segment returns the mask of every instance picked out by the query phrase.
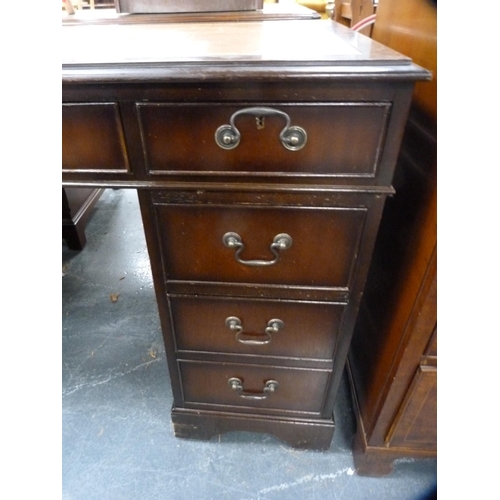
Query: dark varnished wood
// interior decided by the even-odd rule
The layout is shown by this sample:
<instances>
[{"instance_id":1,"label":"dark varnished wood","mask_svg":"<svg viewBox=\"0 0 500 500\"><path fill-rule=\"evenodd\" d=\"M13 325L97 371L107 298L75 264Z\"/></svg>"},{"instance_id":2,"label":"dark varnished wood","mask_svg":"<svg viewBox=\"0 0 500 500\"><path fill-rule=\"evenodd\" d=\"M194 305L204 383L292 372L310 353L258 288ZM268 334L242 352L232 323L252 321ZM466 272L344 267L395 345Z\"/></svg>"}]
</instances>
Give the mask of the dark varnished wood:
<instances>
[{"instance_id":1,"label":"dark varnished wood","mask_svg":"<svg viewBox=\"0 0 500 500\"><path fill-rule=\"evenodd\" d=\"M436 398L424 396L425 390L422 384L432 391L437 376L435 370L420 378L419 391L410 387L422 365L436 366L437 343L436 324L436 223L435 138L432 134L432 128L425 128L421 115L415 109L410 117L396 179L405 179L398 187L400 197L388 202L384 215L363 305L353 341L351 354L353 390L359 402L358 422L359 442L364 442L364 451L357 454L357 462L366 475L378 474L377 466L370 472L370 465L363 463L372 455L377 455L379 448L392 442L390 436L400 433L397 429L404 407L415 403L420 409L419 415L414 415L415 425L419 425L420 443L402 445L397 441L391 444L392 457L411 456L436 456ZM385 305L379 303L377 299L382 294L389 298ZM416 151L427 151L424 156ZM400 236L394 240L395 232Z\"/></svg>"},{"instance_id":2,"label":"dark varnished wood","mask_svg":"<svg viewBox=\"0 0 500 500\"><path fill-rule=\"evenodd\" d=\"M436 95L434 84L422 88L415 94L394 178L397 195L386 204L364 297L349 354L350 372L358 424L354 457L358 473L375 476L391 473L394 459L405 457L434 457L437 449L437 326L437 231L437 170ZM398 2L386 0L380 2L373 35L413 56L430 69L435 68L436 52L436 9L431 2L417 0L408 2L403 10ZM382 295L387 298L383 303L378 299Z\"/></svg>"},{"instance_id":3,"label":"dark varnished wood","mask_svg":"<svg viewBox=\"0 0 500 500\"><path fill-rule=\"evenodd\" d=\"M248 208L229 205L214 206L185 205L181 206L156 205L157 222L164 258L166 280L193 281L255 283L299 286L349 288L354 264L354 257L358 251L367 211L363 208L355 209L336 208L316 211L292 207L278 208ZM228 232L237 232L246 246L240 257L245 260L256 260L271 261L274 257L270 250L274 237L282 233L289 234L293 240L291 248L279 252L279 261L271 266L249 266L235 261L235 249L227 248L223 243L223 236Z\"/></svg>"},{"instance_id":4,"label":"dark varnished wood","mask_svg":"<svg viewBox=\"0 0 500 500\"><path fill-rule=\"evenodd\" d=\"M311 369L291 368L284 366L257 365L249 363L222 363L181 360L179 362L184 398L184 406L188 408L220 410L238 412L242 410L260 414L278 414L305 413L317 418L322 410L326 393L327 383L332 371L324 369ZM279 384L278 388L265 399L247 399L241 396L229 387L228 380L234 376L242 380L244 390L250 393L261 394L267 380L276 380Z\"/></svg>"},{"instance_id":5,"label":"dark varnished wood","mask_svg":"<svg viewBox=\"0 0 500 500\"><path fill-rule=\"evenodd\" d=\"M66 242L69 248L73 250L82 250L86 243L85 226L93 208L99 199L103 191L102 189L88 188L62 188L62 237Z\"/></svg>"},{"instance_id":6,"label":"dark varnished wood","mask_svg":"<svg viewBox=\"0 0 500 500\"><path fill-rule=\"evenodd\" d=\"M407 454L414 458L421 459L428 458L432 456L428 451L424 451L413 448L401 448L397 449L383 446L371 446L367 447L366 443L363 439L363 433L356 433L353 442L353 456L357 474L364 476L379 477L391 474L394 470L394 462Z\"/></svg>"},{"instance_id":7,"label":"dark varnished wood","mask_svg":"<svg viewBox=\"0 0 500 500\"><path fill-rule=\"evenodd\" d=\"M78 129L77 150L68 149L75 159L63 172L63 184L75 186L120 186L138 189L174 398L172 417L176 436L207 439L218 433L240 430L271 433L296 447L329 448L334 428L332 412L365 283L385 198L394 192L391 181L415 79L427 79L429 74L404 57L331 22L268 21L231 23L167 23L122 25L112 45L103 43L109 33L104 25L63 26L64 47L72 47L63 57L63 101L71 112L86 111L63 122L63 134ZM250 106L275 106L290 113L292 124L308 128L308 148L288 155L276 141L282 123L266 117L265 135L255 128L255 119L237 121L244 138L239 149L228 154L214 146L215 128L228 122L232 112ZM252 335L273 316L282 318L286 326L265 346L235 344L235 336L223 323L228 315L239 316ZM235 250L223 246L222 237L228 231L239 232L245 244L243 260L271 260L269 245L277 233L291 234L293 247L281 252L276 265L252 268L235 260ZM245 400L227 384L231 376L241 378L245 392L259 393L268 379L276 379L280 386L267 399ZM106 110L101 136L92 141L96 110ZM112 147L101 146L111 139Z\"/></svg>"},{"instance_id":8,"label":"dark varnished wood","mask_svg":"<svg viewBox=\"0 0 500 500\"><path fill-rule=\"evenodd\" d=\"M235 297L226 297L174 296L170 295L170 301L177 347L180 356L186 357L198 353L208 354L212 352L230 353L258 357L274 358L279 357L306 358L331 362L341 326L341 321L346 304L320 302L290 301L266 299L239 299ZM276 318L283 320L284 328L270 335L269 343L256 346L243 343L237 339L261 341L268 340L265 331L269 321ZM244 333L237 338L235 332L226 326L225 321L227 317L238 317L241 321Z\"/></svg>"},{"instance_id":9,"label":"dark varnished wood","mask_svg":"<svg viewBox=\"0 0 500 500\"><path fill-rule=\"evenodd\" d=\"M291 418L269 415L263 416L247 413L236 414L222 411L202 411L173 407L172 412L172 419L175 437L207 440L224 433L238 431L247 431L271 434L295 448L301 449L326 450L330 447L335 427L333 416L328 419L300 418L296 417Z\"/></svg>"},{"instance_id":10,"label":"dark varnished wood","mask_svg":"<svg viewBox=\"0 0 500 500\"><path fill-rule=\"evenodd\" d=\"M388 446L429 450L437 450L437 366L420 365L417 370L394 421L393 425L387 437Z\"/></svg>"},{"instance_id":11,"label":"dark varnished wood","mask_svg":"<svg viewBox=\"0 0 500 500\"><path fill-rule=\"evenodd\" d=\"M159 262L164 276L160 301L164 300L164 293L175 300L177 293L212 295L231 297L237 296L279 298L292 298L311 301L320 290L322 300L348 298L349 306L343 315L341 337L335 348L331 362L334 368L324 395L322 406L318 411L324 421L330 421L336 393L342 372L340 368L344 364L364 282L385 196L368 196L357 193L326 195L322 193L302 195L293 191L284 193L247 191L240 186L237 193L222 191L216 186L202 190L178 192L174 191L152 191L141 196L148 209L143 211L143 217L147 217L147 226L157 224L154 238L164 242L153 250L157 253L159 249L164 256ZM161 218L155 215L156 207L160 206L164 212L175 212L176 207L182 210L192 208L203 211L216 209L215 217L226 218L231 209L255 210L259 213L269 210L292 210L298 206L306 213L317 211L319 206L326 210L317 212L328 214L328 210L339 206L364 207L369 219L365 224L352 274L351 290L347 292L333 291L327 293L308 279L309 288L299 287L294 283L279 287L274 283L269 285L255 279L253 286L246 282L225 284L215 272L215 278L219 281L209 281L185 279L172 280L168 271L177 272L176 266L169 262L168 254L172 246L179 244L179 254L186 252L183 248L196 246L192 239L180 244L179 238L184 230L193 230L193 223L186 224L185 216L180 216L178 220L181 230L169 237L163 236ZM178 362L186 358L201 361L211 359L220 364L233 361L226 356L221 355L178 352ZM318 367L302 357L299 361L291 359L283 360L283 364L293 367L314 368ZM175 322L166 318L168 343L174 335ZM168 315L175 314L175 304L171 304L162 311ZM213 224L203 223L200 227L211 229ZM259 351L255 349L248 354L259 357ZM205 248L203 255L212 255L213 251ZM257 200L258 204L253 209L248 207L250 201L255 205ZM260 276L265 278L265 274L257 267ZM298 258L295 267L300 268L301 262ZM199 261L201 257L193 257L194 262ZM198 272L205 272L203 264ZM175 406L184 407L182 401Z\"/></svg>"},{"instance_id":12,"label":"dark varnished wood","mask_svg":"<svg viewBox=\"0 0 500 500\"><path fill-rule=\"evenodd\" d=\"M206 23L181 23L165 25L125 25L114 31L114 44L106 44L110 26L63 26L63 77L66 84L93 81L149 82L158 78L181 81L228 81L245 78L272 78L275 82L279 74L283 78L313 79L318 75L331 79L357 81L383 80L387 81L428 79L429 75L408 58L331 21L293 21ZM287 41L286 46L275 45L276 38Z\"/></svg>"},{"instance_id":13,"label":"dark varnished wood","mask_svg":"<svg viewBox=\"0 0 500 500\"><path fill-rule=\"evenodd\" d=\"M219 182L229 178L236 181L287 183L301 184L305 181L325 185L389 186L409 102L410 86L406 83L388 86L363 82L331 84L323 82L296 83L296 92L307 105L289 104L290 86L279 82L254 84L231 82L203 84L138 85L114 86L68 86L65 96L71 102L78 102L83 94L94 101L111 100L117 102L126 142L128 158L134 169L124 174L117 173L112 177L117 185L127 186L133 179L154 187L166 180L165 187L178 180L205 182L208 177L219 177ZM219 108L241 109L245 103L287 110L309 109L310 121L316 116L321 119L322 127L306 128L309 138L304 150L293 152L286 150L278 140L278 134L257 135L259 148L254 147L247 134L236 151L224 151L217 146L214 138L217 127L228 122L230 114L226 113L216 121L212 118ZM104 172L66 170L62 173L64 181L110 181L110 177ZM152 130L141 128L141 115L151 102L170 103L150 106L158 109L159 123ZM271 153L277 153L282 161L272 160L269 165L258 160L256 152L261 149L263 138L273 142L266 158L271 159ZM339 117L322 109L341 110L341 117L352 118L341 123L352 128L352 136L347 138L335 123ZM200 124L194 120L186 127L186 108L198 109L198 105L209 114L200 118ZM189 152L193 165L182 162L177 151ZM268 119L265 131L272 127L280 129L283 121ZM249 153L256 163L244 161L246 168L240 167L236 160L244 158ZM345 147L356 139L367 144L361 148ZM174 170L163 170L173 157L176 162ZM234 105L243 93L246 99L239 108ZM361 116L357 110L368 108L369 117ZM189 136L189 129L198 137L196 141ZM201 125L208 122L212 124L201 131ZM304 166L314 159L314 168ZM324 134L332 127L332 133ZM390 109L390 120L386 120ZM318 101L324 104L314 106ZM363 168L356 166L359 161Z\"/></svg>"},{"instance_id":14,"label":"dark varnished wood","mask_svg":"<svg viewBox=\"0 0 500 500\"><path fill-rule=\"evenodd\" d=\"M63 171L87 171L113 173L125 173L129 171L128 160L119 108L117 103L98 103L64 103L62 109L62 163Z\"/></svg>"},{"instance_id":15,"label":"dark varnished wood","mask_svg":"<svg viewBox=\"0 0 500 500\"><path fill-rule=\"evenodd\" d=\"M245 109L245 102L236 105L192 104L171 105L146 103L137 105L144 149L146 153L146 170L153 175L177 172L203 172L213 174L231 172L247 172L253 175L273 173L277 171L299 175L362 176L375 178L392 105L387 102L370 102L349 101L305 106L281 103L251 103L248 107L263 107L285 113L290 117L292 126L301 126L307 132L307 142L300 151L289 151L282 144L278 136L287 123L281 116L266 116L262 128L257 128L255 115L239 115L234 124L241 134L241 142L235 149L225 150L218 146L213 138L218 127L229 124L230 118L235 112ZM351 143L364 143L364 148L352 148ZM189 153L190 159L189 166L184 160Z\"/></svg>"}]
</instances>

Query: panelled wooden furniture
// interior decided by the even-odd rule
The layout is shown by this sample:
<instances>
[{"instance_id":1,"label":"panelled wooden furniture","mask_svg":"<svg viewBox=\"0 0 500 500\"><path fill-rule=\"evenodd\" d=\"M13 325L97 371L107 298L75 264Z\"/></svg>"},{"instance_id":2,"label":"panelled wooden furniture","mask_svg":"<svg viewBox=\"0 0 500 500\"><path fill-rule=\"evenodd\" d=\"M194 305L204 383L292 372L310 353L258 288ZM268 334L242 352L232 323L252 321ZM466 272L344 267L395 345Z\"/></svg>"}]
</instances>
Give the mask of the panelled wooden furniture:
<instances>
[{"instance_id":1,"label":"panelled wooden furniture","mask_svg":"<svg viewBox=\"0 0 500 500\"><path fill-rule=\"evenodd\" d=\"M393 0L380 0L373 37L406 54L434 73L433 81L425 84L417 83L394 180L397 195L387 201L362 304L349 355L349 364L358 425L354 449L354 457L358 473L366 475L383 475L392 472L394 460L404 457L435 457L437 450L437 290L436 265L437 258L436 101L436 3L428 0L409 0L403 3Z\"/></svg>"},{"instance_id":2,"label":"panelled wooden furniture","mask_svg":"<svg viewBox=\"0 0 500 500\"><path fill-rule=\"evenodd\" d=\"M62 46L70 48L63 57L63 184L67 186L117 186L137 189L151 262L174 397L172 417L176 436L202 438L233 430L268 432L296 447L328 449L334 432L333 405L344 366L385 199L393 193L391 181L415 81L429 78L429 73L399 54L330 21L269 21L247 22L126 25L113 32L113 44L108 44L110 32L104 25L64 26ZM80 128L80 141L66 141L66 130ZM92 40L93 44L79 44L81 39Z\"/></svg>"},{"instance_id":3,"label":"panelled wooden furniture","mask_svg":"<svg viewBox=\"0 0 500 500\"><path fill-rule=\"evenodd\" d=\"M62 188L62 237L66 242L68 248L75 250L82 250L86 243L85 226L93 208L102 194L103 190L98 188Z\"/></svg>"}]
</instances>

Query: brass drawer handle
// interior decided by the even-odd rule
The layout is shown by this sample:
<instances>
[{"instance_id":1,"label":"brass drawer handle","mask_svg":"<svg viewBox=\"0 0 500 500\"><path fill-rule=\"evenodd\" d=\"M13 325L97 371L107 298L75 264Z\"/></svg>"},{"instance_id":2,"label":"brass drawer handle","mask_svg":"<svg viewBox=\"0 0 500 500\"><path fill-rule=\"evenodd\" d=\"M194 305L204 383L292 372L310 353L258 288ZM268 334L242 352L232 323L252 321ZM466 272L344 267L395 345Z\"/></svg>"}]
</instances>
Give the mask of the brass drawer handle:
<instances>
[{"instance_id":1,"label":"brass drawer handle","mask_svg":"<svg viewBox=\"0 0 500 500\"><path fill-rule=\"evenodd\" d=\"M284 322L279 319L273 319L269 320L265 329L264 334L258 335L252 335L246 334L247 338L244 338L243 328L241 320L237 317L232 316L225 319L225 323L227 327L236 332L235 339L239 342L246 345L264 345L270 343L272 339L272 334L275 333L284 328Z\"/></svg>"},{"instance_id":2,"label":"brass drawer handle","mask_svg":"<svg viewBox=\"0 0 500 500\"><path fill-rule=\"evenodd\" d=\"M230 118L230 124L220 126L215 133L215 140L218 146L223 149L228 150L236 148L240 144L241 135L234 122L238 116L248 114L256 117L257 125L259 129L265 128L265 116L278 116L286 119L286 124L279 135L282 145L287 149L291 151L297 151L303 148L307 141L307 133L302 127L296 126L291 126L291 120L288 114L282 111L276 109L264 107L252 107L245 108L235 112Z\"/></svg>"},{"instance_id":3,"label":"brass drawer handle","mask_svg":"<svg viewBox=\"0 0 500 500\"><path fill-rule=\"evenodd\" d=\"M229 386L235 391L237 392L240 397L247 399L251 399L258 400L267 399L271 393L277 389L279 385L277 381L273 380L269 380L266 382L262 392L258 393L254 392L246 391L243 389L242 380L236 377L231 377L228 381Z\"/></svg>"},{"instance_id":4,"label":"brass drawer handle","mask_svg":"<svg viewBox=\"0 0 500 500\"><path fill-rule=\"evenodd\" d=\"M276 264L278 262L279 258L278 250L285 250L291 247L293 242L292 238L287 233L280 233L274 237L273 242L270 246L270 250L275 258L269 261L263 260L244 260L240 259L240 255L245 247L239 234L234 232L227 232L223 237L223 242L226 247L231 248L237 248L235 255L235 260L240 263L249 266L267 266Z\"/></svg>"}]
</instances>

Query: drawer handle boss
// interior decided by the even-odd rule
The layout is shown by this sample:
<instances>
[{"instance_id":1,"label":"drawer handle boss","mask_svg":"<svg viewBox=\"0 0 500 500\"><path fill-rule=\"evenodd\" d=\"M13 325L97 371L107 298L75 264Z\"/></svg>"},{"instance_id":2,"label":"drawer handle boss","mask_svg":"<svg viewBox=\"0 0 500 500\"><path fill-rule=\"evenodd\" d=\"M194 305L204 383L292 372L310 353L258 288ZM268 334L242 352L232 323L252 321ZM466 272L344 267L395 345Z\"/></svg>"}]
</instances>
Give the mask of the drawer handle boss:
<instances>
[{"instance_id":1,"label":"drawer handle boss","mask_svg":"<svg viewBox=\"0 0 500 500\"><path fill-rule=\"evenodd\" d=\"M239 145L241 138L241 134L235 125L235 120L238 116L245 115L255 116L257 128L261 130L265 128L265 116L277 116L286 119L286 124L279 135L282 145L287 149L291 151L297 151L303 148L307 141L307 133L302 127L296 126L291 126L291 120L288 114L280 110L266 107L252 107L242 109L234 113L230 118L230 124L220 126L215 133L215 140L218 146L223 149L228 150L234 149Z\"/></svg>"},{"instance_id":2,"label":"drawer handle boss","mask_svg":"<svg viewBox=\"0 0 500 500\"><path fill-rule=\"evenodd\" d=\"M279 255L278 250L283 251L290 248L293 242L292 237L285 233L281 233L275 236L269 248L274 257L272 260L244 260L239 257L245 247L241 237L238 233L232 232L228 232L224 234L222 241L227 248L236 248L237 250L234 256L235 260L240 263L249 266L268 266L276 264L279 259Z\"/></svg>"},{"instance_id":3,"label":"drawer handle boss","mask_svg":"<svg viewBox=\"0 0 500 500\"><path fill-rule=\"evenodd\" d=\"M245 391L243 388L243 384L242 380L236 377L233 377L228 380L228 383L231 389L237 392L237 393L241 398L258 400L267 399L271 393L277 389L279 385L276 380L270 380L266 381L262 392L258 393L258 392Z\"/></svg>"},{"instance_id":4,"label":"drawer handle boss","mask_svg":"<svg viewBox=\"0 0 500 500\"><path fill-rule=\"evenodd\" d=\"M270 343L272 339L272 334L275 333L284 328L284 322L280 319L275 318L268 321L267 326L263 334L244 333L241 319L235 316L231 316L225 319L226 326L231 330L236 332L235 339L240 343L247 345L264 345Z\"/></svg>"}]
</instances>

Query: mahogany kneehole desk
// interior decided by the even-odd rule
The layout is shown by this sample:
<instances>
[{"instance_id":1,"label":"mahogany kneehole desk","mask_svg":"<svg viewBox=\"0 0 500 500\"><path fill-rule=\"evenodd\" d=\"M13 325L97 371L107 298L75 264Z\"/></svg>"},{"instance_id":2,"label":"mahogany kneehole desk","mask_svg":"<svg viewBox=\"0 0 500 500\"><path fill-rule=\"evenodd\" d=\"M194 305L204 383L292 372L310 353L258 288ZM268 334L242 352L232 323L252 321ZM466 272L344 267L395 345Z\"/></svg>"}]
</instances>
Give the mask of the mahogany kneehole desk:
<instances>
[{"instance_id":1,"label":"mahogany kneehole desk","mask_svg":"<svg viewBox=\"0 0 500 500\"><path fill-rule=\"evenodd\" d=\"M328 449L334 432L333 408L352 334L385 199L393 193L391 181L415 81L428 79L430 74L405 57L330 21L260 21L246 22L104 26L63 25L63 186L137 188L152 268L174 398L171 418L176 436L206 439L229 430L268 432L298 448Z\"/></svg>"}]
</instances>

